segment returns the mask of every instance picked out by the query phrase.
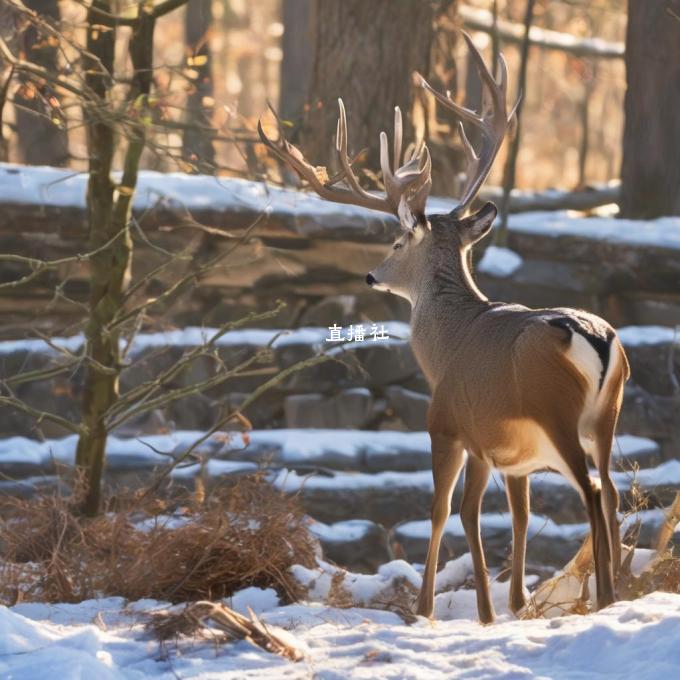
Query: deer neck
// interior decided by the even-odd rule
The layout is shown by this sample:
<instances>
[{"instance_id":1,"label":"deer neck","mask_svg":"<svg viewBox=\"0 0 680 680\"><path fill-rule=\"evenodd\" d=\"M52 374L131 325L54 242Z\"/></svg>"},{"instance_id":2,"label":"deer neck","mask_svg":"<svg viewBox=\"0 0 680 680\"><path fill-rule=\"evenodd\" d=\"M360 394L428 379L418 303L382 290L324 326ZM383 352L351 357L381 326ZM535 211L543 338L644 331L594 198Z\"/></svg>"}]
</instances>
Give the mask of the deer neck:
<instances>
[{"instance_id":1,"label":"deer neck","mask_svg":"<svg viewBox=\"0 0 680 680\"><path fill-rule=\"evenodd\" d=\"M429 383L433 387L435 376L442 374L442 367L450 361L457 348L465 341L464 336L468 334L477 317L489 308L490 303L477 287L472 277L468 261L468 251L464 251L454 258L441 258L423 280L412 300L411 331L411 342L414 353Z\"/></svg>"}]
</instances>

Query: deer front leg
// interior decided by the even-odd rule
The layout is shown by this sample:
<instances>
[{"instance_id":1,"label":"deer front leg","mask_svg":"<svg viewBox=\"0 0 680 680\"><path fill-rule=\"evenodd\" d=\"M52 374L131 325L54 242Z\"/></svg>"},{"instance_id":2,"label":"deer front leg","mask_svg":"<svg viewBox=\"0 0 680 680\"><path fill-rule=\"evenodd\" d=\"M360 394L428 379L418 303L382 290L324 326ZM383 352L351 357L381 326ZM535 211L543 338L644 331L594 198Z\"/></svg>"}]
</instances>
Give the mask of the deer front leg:
<instances>
[{"instance_id":1,"label":"deer front leg","mask_svg":"<svg viewBox=\"0 0 680 680\"><path fill-rule=\"evenodd\" d=\"M461 519L470 551L472 556L476 588L478 612L480 621L485 624L493 622L495 615L490 593L488 573L480 535L480 517L482 497L486 489L490 473L490 468L483 460L469 453L466 469L464 490L460 513Z\"/></svg>"},{"instance_id":2,"label":"deer front leg","mask_svg":"<svg viewBox=\"0 0 680 680\"><path fill-rule=\"evenodd\" d=\"M464 459L464 451L461 443L455 438L449 435L431 433L434 494L432 505L431 520L432 524L431 535L421 589L416 611L418 615L429 617L433 614L434 602L435 579L438 562L440 545L444 527L451 510L451 499L454 487L460 473Z\"/></svg>"},{"instance_id":3,"label":"deer front leg","mask_svg":"<svg viewBox=\"0 0 680 680\"><path fill-rule=\"evenodd\" d=\"M516 614L526 606L525 590L525 564L527 533L530 507L529 490L529 480L527 476L515 477L506 475L505 482L507 496L512 519L513 535L512 566L510 586L509 605L511 611Z\"/></svg>"}]
</instances>

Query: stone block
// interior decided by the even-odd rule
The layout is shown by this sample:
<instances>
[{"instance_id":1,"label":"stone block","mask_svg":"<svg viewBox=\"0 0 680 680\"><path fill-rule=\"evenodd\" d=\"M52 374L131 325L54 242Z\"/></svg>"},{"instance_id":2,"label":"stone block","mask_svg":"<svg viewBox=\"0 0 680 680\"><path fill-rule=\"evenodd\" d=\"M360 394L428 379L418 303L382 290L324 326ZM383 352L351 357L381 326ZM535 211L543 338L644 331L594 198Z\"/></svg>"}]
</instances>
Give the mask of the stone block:
<instances>
[{"instance_id":1,"label":"stone block","mask_svg":"<svg viewBox=\"0 0 680 680\"><path fill-rule=\"evenodd\" d=\"M409 430L420 431L427 429L427 413L431 399L426 395L395 385L386 388L385 393L388 404L394 413L402 420Z\"/></svg>"},{"instance_id":2,"label":"stone block","mask_svg":"<svg viewBox=\"0 0 680 680\"><path fill-rule=\"evenodd\" d=\"M286 427L291 428L345 428L360 429L366 427L377 418L384 406L384 402L377 401L368 389L362 388L355 388L342 391L334 395L327 396L317 393L286 396L284 404Z\"/></svg>"}]
</instances>

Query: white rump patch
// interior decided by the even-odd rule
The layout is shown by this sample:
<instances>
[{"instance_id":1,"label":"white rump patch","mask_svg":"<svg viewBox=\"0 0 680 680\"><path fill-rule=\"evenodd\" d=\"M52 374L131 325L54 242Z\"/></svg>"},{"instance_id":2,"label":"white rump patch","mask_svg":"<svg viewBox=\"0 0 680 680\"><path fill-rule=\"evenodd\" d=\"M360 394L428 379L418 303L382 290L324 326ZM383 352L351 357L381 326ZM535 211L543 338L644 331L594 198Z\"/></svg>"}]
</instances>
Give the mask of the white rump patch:
<instances>
[{"instance_id":1,"label":"white rump patch","mask_svg":"<svg viewBox=\"0 0 680 680\"><path fill-rule=\"evenodd\" d=\"M589 397L592 391L592 398L595 399L599 390L600 381L604 367L599 355L590 342L577 332L572 332L572 337L571 344L567 352L567 356L572 362L586 378L589 384Z\"/></svg>"}]
</instances>

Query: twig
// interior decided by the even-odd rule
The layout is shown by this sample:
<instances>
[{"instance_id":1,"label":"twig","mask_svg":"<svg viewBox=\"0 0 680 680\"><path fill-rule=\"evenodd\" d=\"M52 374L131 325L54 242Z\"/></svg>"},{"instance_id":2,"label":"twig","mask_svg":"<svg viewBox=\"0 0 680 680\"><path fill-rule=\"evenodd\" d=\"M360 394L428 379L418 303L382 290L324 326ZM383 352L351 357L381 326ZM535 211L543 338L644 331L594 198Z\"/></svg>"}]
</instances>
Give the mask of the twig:
<instances>
[{"instance_id":1,"label":"twig","mask_svg":"<svg viewBox=\"0 0 680 680\"><path fill-rule=\"evenodd\" d=\"M177 376L195 359L208 353L227 332L243 326L253 321L260 321L276 316L286 304L280 302L275 309L260 313L252 312L238 320L225 323L204 343L187 353L177 362L150 381L142 384L121 396L117 403L113 405L106 417L114 415L130 404L137 403L143 399L147 399L152 393Z\"/></svg>"},{"instance_id":2,"label":"twig","mask_svg":"<svg viewBox=\"0 0 680 680\"><path fill-rule=\"evenodd\" d=\"M67 264L78 262L86 262L110 246L123 232L119 232L105 243L97 248L84 254L79 254L54 260L42 260L35 258L14 254L0 254L0 261L19 263L33 268L34 271L20 279L0 284L0 289L7 287L16 287L31 280L45 271Z\"/></svg>"},{"instance_id":3,"label":"twig","mask_svg":"<svg viewBox=\"0 0 680 680\"><path fill-rule=\"evenodd\" d=\"M0 405L6 406L22 412L33 417L39 425L43 421L48 421L60 425L69 431L79 435L86 434L87 428L83 425L77 425L68 420L57 415L46 411L42 411L31 407L21 400L15 397L7 396L0 396Z\"/></svg>"},{"instance_id":4,"label":"twig","mask_svg":"<svg viewBox=\"0 0 680 680\"><path fill-rule=\"evenodd\" d=\"M206 433L196 440L170 464L164 468L154 481L143 494L142 499L158 490L162 483L178 465L192 454L195 450L228 422L238 417L239 414L259 398L264 393L284 380L290 375L304 369L321 363L330 359L329 355L321 354L301 361L283 370L269 380L259 386L242 402L240 406L217 420Z\"/></svg>"}]
</instances>

